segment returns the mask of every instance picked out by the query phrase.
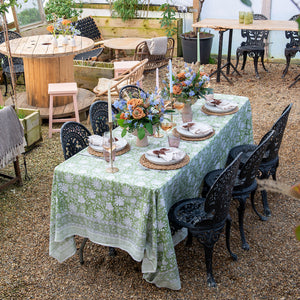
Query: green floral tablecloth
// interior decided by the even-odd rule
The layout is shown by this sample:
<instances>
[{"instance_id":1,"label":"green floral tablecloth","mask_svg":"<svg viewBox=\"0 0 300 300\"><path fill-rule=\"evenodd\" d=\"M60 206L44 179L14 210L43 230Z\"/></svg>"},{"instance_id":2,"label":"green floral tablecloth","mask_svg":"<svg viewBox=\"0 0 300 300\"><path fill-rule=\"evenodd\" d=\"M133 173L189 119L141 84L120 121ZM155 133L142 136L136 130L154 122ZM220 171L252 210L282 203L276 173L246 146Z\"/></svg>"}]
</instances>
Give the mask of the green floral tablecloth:
<instances>
[{"instance_id":1,"label":"green floral tablecloth","mask_svg":"<svg viewBox=\"0 0 300 300\"><path fill-rule=\"evenodd\" d=\"M54 172L51 201L50 240L49 249L50 255L62 262L76 253L76 247L73 236L77 235L88 238L95 243L123 249L131 255L134 260L142 262L142 270L144 279L157 286L178 290L181 286L174 245L186 237L184 230L172 239L167 214L170 207L178 200L198 196L203 177L209 171L224 166L229 149L240 144L253 142L251 108L248 98L230 95L214 95L218 98L226 99L238 104L239 110L236 114L221 116L208 116L201 112L201 107L204 102L203 98L193 105L194 121L206 122L214 127L216 133L212 138L202 141L181 141L180 146L190 157L190 163L181 169L168 171L160 171L147 169L139 163L140 156L147 150L158 147L167 146L167 137L159 138L149 137L150 143L148 147L142 148L135 147L134 139L130 140L131 150L125 154L116 157L115 166L119 168L119 172L112 174L105 171L108 165L103 159L89 155L86 149L57 166ZM115 131L117 137L121 131L118 127Z\"/></svg>"}]
</instances>

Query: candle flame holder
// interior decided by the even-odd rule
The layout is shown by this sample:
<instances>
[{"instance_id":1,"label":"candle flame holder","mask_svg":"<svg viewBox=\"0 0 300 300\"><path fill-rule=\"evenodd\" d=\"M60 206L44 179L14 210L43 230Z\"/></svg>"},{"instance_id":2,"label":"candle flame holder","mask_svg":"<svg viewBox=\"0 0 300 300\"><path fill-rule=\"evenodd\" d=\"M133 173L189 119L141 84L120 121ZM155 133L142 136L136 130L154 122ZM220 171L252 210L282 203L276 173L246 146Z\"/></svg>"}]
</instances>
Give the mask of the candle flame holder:
<instances>
[{"instance_id":1,"label":"candle flame holder","mask_svg":"<svg viewBox=\"0 0 300 300\"><path fill-rule=\"evenodd\" d=\"M113 122L109 122L110 141L110 168L109 166L106 170L106 172L111 173L115 173L119 171L119 169L113 166L113 157L112 144L113 140L112 133L113 126Z\"/></svg>"}]
</instances>

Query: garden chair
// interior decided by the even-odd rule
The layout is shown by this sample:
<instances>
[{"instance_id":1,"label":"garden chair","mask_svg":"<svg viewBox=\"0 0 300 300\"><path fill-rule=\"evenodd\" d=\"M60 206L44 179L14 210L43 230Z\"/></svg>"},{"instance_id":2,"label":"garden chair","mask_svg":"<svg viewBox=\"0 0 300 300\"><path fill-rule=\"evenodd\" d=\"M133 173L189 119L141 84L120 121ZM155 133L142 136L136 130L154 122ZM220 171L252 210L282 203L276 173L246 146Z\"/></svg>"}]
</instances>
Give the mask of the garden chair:
<instances>
[{"instance_id":1,"label":"garden chair","mask_svg":"<svg viewBox=\"0 0 300 300\"><path fill-rule=\"evenodd\" d=\"M103 136L104 132L105 132L109 131L108 120L108 103L105 101L96 101L90 106L89 113L90 120L93 132L95 135L99 135ZM114 114L118 114L118 110L113 106L112 105L112 110ZM116 127L115 125L114 128Z\"/></svg>"},{"instance_id":2,"label":"garden chair","mask_svg":"<svg viewBox=\"0 0 300 300\"><path fill-rule=\"evenodd\" d=\"M7 94L8 88L8 78L11 78L12 74L9 65L8 57L5 55L0 53L0 58L2 62L3 78L5 86L5 92L4 96L8 95ZM23 74L24 77L24 70L23 59L18 57L14 57L12 58L13 66L13 71L17 79ZM8 31L8 36L9 40L15 39L17 38L21 38L21 35L16 32L12 31ZM0 32L0 44L4 42L5 42L4 30L3 32ZM12 85L12 80L11 82L11 87ZM24 79L25 81L25 76Z\"/></svg>"},{"instance_id":3,"label":"garden chair","mask_svg":"<svg viewBox=\"0 0 300 300\"><path fill-rule=\"evenodd\" d=\"M138 64L127 71L123 73L119 76L115 78L111 79L103 78L99 78L98 84L93 90L96 95L96 100L103 99L107 99L109 86L110 85L111 94L112 98L118 98L121 88L127 85L134 85L138 83L142 86L143 75L145 67L149 59L144 59Z\"/></svg>"},{"instance_id":4,"label":"garden chair","mask_svg":"<svg viewBox=\"0 0 300 300\"><path fill-rule=\"evenodd\" d=\"M76 29L80 30L80 35L91 39L95 42L95 45L93 49L76 55L73 60L98 60L99 57L102 53L104 48L102 46L102 37L97 25L96 24L93 18L89 16L79 20L78 21L73 23Z\"/></svg>"},{"instance_id":5,"label":"garden chair","mask_svg":"<svg viewBox=\"0 0 300 300\"><path fill-rule=\"evenodd\" d=\"M169 59L173 59L174 48L175 42L173 38L169 37L167 39L167 50L165 54L163 55L151 55L149 49L147 45L147 41L144 41L138 44L135 50L134 59L135 60L141 60L148 59L148 62L145 67L145 71L149 71L158 68L162 67L168 64Z\"/></svg>"},{"instance_id":6,"label":"garden chair","mask_svg":"<svg viewBox=\"0 0 300 300\"><path fill-rule=\"evenodd\" d=\"M245 238L243 222L244 224L244 216L247 198L251 195L251 203L253 203L255 194L257 187L256 177L258 170L260 164L264 155L268 145L275 132L276 131L270 131L266 136L261 144L256 148L245 162L245 163L241 165L239 169L238 176L234 184L232 195L233 198L239 200L238 215L239 223L239 227L242 243L242 248L245 250L249 250L249 246ZM204 178L204 184L202 194L205 198L209 190L212 186L217 177L222 173L223 169L219 169L209 172ZM262 218L256 210L255 212ZM255 207L252 205L253 209Z\"/></svg>"},{"instance_id":7,"label":"garden chair","mask_svg":"<svg viewBox=\"0 0 300 300\"><path fill-rule=\"evenodd\" d=\"M246 41L242 42L240 47L237 48L236 53L236 64L235 68L237 68L239 61L239 57L243 55L243 62L241 70L244 70L247 58L247 54L249 57L253 57L256 77L260 79L257 67L259 57L261 57L261 62L263 67L266 72L268 72L264 64L265 45L265 41L268 37L269 31L267 30L252 30L242 29L241 34L243 38L246 38ZM267 17L261 14L254 14L253 17L254 20L267 20Z\"/></svg>"},{"instance_id":8,"label":"garden chair","mask_svg":"<svg viewBox=\"0 0 300 300\"><path fill-rule=\"evenodd\" d=\"M145 99L147 97L147 93L142 89L139 87L135 85L129 85L122 87L119 93L119 99L122 100L129 100L132 98L141 98Z\"/></svg>"},{"instance_id":9,"label":"garden chair","mask_svg":"<svg viewBox=\"0 0 300 300\"><path fill-rule=\"evenodd\" d=\"M188 236L187 245L191 244L193 236L197 238L200 243L204 245L207 276L207 282L208 286L216 287L216 283L212 271L212 260L214 245L218 240L226 223L226 246L233 260L237 260L237 256L231 252L230 245L230 238L231 218L229 214L229 210L234 183L238 170L240 159L238 156L225 170L221 172L212 185L205 198L197 198L181 200L172 206L168 215L172 232L183 227L188 229Z\"/></svg>"},{"instance_id":10,"label":"garden chair","mask_svg":"<svg viewBox=\"0 0 300 300\"><path fill-rule=\"evenodd\" d=\"M88 146L89 144L88 138L91 134L87 128L83 125L74 121L70 121L63 124L61 128L60 135L63 152L65 160L66 160L82 150ZM86 243L88 239L84 238L82 242L81 246L79 250L79 255L80 263L82 264L84 263L83 256L83 251ZM115 256L115 249L109 246L109 256Z\"/></svg>"},{"instance_id":11,"label":"garden chair","mask_svg":"<svg viewBox=\"0 0 300 300\"><path fill-rule=\"evenodd\" d=\"M282 78L284 78L288 71L291 59L291 58L295 57L298 51L300 51L300 40L299 33L296 31L286 31L285 34L286 38L290 40L289 41L286 45L285 52L286 62L286 66L283 72ZM300 16L299 13L298 15L294 15L293 17L288 20L292 21L296 21Z\"/></svg>"},{"instance_id":12,"label":"garden chair","mask_svg":"<svg viewBox=\"0 0 300 300\"><path fill-rule=\"evenodd\" d=\"M279 151L285 129L292 106L290 103L284 110L282 114L274 124L271 129L275 131L274 138L270 142L265 153L259 167L258 179L268 179L271 175L274 181L276 178L276 172L279 165ZM241 151L243 154L241 161L243 164L247 159L253 152L258 146L254 144L245 144L234 147L230 151L228 157L228 163L231 162ZM261 191L264 213L268 218L271 214L270 209L268 205L267 194L268 193L264 190Z\"/></svg>"}]
</instances>

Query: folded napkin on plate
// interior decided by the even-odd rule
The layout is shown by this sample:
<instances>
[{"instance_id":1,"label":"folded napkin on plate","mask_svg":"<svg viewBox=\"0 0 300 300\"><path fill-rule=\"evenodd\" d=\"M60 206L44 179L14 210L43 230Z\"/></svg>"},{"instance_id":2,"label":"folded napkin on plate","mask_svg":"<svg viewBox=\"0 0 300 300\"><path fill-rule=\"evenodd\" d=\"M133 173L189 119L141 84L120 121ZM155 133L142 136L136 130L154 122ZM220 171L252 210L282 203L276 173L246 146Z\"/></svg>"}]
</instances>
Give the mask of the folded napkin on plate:
<instances>
[{"instance_id":1,"label":"folded napkin on plate","mask_svg":"<svg viewBox=\"0 0 300 300\"><path fill-rule=\"evenodd\" d=\"M165 160L166 161L178 160L178 159L182 158L182 151L178 149L161 148L160 150L151 150L147 151L147 153L149 156L153 156L161 158Z\"/></svg>"},{"instance_id":2,"label":"folded napkin on plate","mask_svg":"<svg viewBox=\"0 0 300 300\"><path fill-rule=\"evenodd\" d=\"M237 106L229 101L220 99L213 99L206 97L206 101L207 105L217 107L218 109L226 111L227 110L233 109Z\"/></svg>"},{"instance_id":3,"label":"folded napkin on plate","mask_svg":"<svg viewBox=\"0 0 300 300\"><path fill-rule=\"evenodd\" d=\"M98 135L92 135L88 137L89 143L95 146L102 146L103 144L103 137Z\"/></svg>"},{"instance_id":4,"label":"folded napkin on plate","mask_svg":"<svg viewBox=\"0 0 300 300\"><path fill-rule=\"evenodd\" d=\"M192 133L192 134L201 135L199 134L207 135L213 131L213 129L210 125L203 123L187 123L187 124L182 126L183 129L188 131Z\"/></svg>"}]
</instances>

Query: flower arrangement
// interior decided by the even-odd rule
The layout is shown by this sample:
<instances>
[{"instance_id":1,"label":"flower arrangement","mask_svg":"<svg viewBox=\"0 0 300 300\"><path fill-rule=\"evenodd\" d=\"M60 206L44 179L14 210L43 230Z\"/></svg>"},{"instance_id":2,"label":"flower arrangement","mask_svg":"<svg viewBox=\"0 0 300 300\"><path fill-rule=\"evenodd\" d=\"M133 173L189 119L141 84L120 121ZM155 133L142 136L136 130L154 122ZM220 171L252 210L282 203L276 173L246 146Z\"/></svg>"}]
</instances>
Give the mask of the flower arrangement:
<instances>
[{"instance_id":1,"label":"flower arrangement","mask_svg":"<svg viewBox=\"0 0 300 300\"><path fill-rule=\"evenodd\" d=\"M150 94L148 94L141 92L138 98L130 98L129 100L121 99L117 101L113 104L115 108L119 109L120 112L114 116L114 117L117 122L117 124L123 128L121 135L122 137L126 135L127 132L133 132L137 131L138 140L139 138L141 140L146 136L146 129L151 136L154 133L153 126L157 125L158 126L162 120L162 116L164 112L164 102L157 92Z\"/></svg>"},{"instance_id":2,"label":"flower arrangement","mask_svg":"<svg viewBox=\"0 0 300 300\"><path fill-rule=\"evenodd\" d=\"M55 37L60 34L64 36L69 35L70 35L73 37L80 34L80 31L76 29L74 25L72 24L71 20L59 18L58 17L58 20L56 16L53 17L54 23L47 26L47 30Z\"/></svg>"},{"instance_id":3,"label":"flower arrangement","mask_svg":"<svg viewBox=\"0 0 300 300\"><path fill-rule=\"evenodd\" d=\"M200 70L198 64L193 64L189 66L185 63L184 69L178 72L172 73L173 96L177 101L185 103L189 102L190 103L194 103L190 100L196 100L199 98L204 97L204 95L212 93L212 89L209 86L210 77L204 72ZM164 87L162 91L162 96L165 98L169 98L170 94L170 84L164 81Z\"/></svg>"}]
</instances>

